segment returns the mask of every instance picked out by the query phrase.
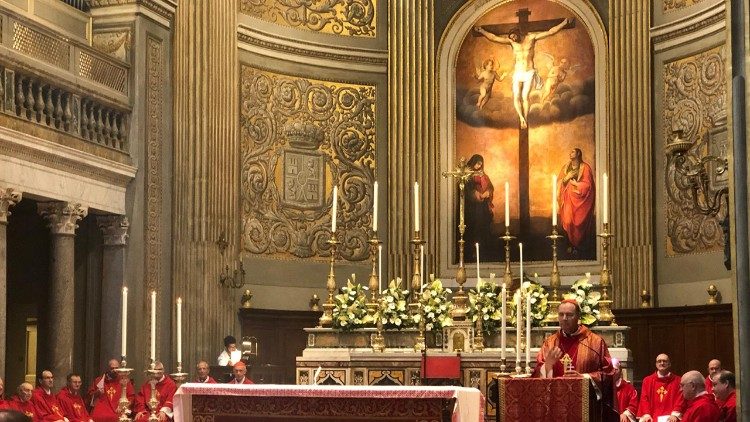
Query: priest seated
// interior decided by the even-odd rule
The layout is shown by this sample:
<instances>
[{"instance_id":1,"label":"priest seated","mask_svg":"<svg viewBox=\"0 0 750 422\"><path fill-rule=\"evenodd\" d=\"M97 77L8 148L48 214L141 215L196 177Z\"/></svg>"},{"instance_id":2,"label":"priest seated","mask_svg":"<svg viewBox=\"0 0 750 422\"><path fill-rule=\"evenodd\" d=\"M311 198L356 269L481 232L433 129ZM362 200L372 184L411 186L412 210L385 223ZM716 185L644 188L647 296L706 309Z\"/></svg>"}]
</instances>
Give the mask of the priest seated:
<instances>
[{"instance_id":1,"label":"priest seated","mask_svg":"<svg viewBox=\"0 0 750 422\"><path fill-rule=\"evenodd\" d=\"M576 300L563 300L558 308L558 318L560 329L554 334L546 338L537 356L537 361L534 376L544 378L548 378L564 376L583 376L591 379L600 385L604 377L612 377L614 373L609 352L606 344L600 336L592 332L585 326L579 324L580 314L580 308Z\"/></svg>"},{"instance_id":2,"label":"priest seated","mask_svg":"<svg viewBox=\"0 0 750 422\"><path fill-rule=\"evenodd\" d=\"M134 422L148 422L152 410L161 422L171 419L173 415L173 398L177 389L176 385L172 379L164 375L164 365L157 361L154 366L154 373L151 375L156 382L155 389L156 406L152 406L150 402L152 391L152 385L150 381L146 381L141 388L136 398L134 405L134 410L136 414Z\"/></svg>"}]
</instances>

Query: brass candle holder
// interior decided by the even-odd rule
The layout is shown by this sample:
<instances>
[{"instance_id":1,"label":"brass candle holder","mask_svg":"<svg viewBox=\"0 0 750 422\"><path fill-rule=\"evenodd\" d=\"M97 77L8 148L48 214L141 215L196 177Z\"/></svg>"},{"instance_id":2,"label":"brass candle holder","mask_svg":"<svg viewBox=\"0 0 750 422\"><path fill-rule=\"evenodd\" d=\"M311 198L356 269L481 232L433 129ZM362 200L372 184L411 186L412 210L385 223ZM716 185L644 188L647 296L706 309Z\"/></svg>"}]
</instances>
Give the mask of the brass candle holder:
<instances>
[{"instance_id":1,"label":"brass candle holder","mask_svg":"<svg viewBox=\"0 0 750 422\"><path fill-rule=\"evenodd\" d=\"M382 243L377 236L377 232L373 231L373 236L368 242L371 246L371 272L369 280L369 288L371 292L370 298L372 303L377 303L380 294L379 275L377 270L378 264L378 253L379 247Z\"/></svg>"},{"instance_id":2,"label":"brass candle holder","mask_svg":"<svg viewBox=\"0 0 750 422\"><path fill-rule=\"evenodd\" d=\"M333 324L333 310L335 306L333 297L334 297L336 290L336 284L334 268L335 264L337 247L340 243L337 238L336 232L332 232L331 237L327 242L331 247L330 266L326 286L328 293L328 297L327 302L322 305L324 310L323 314L319 320L320 327L331 327Z\"/></svg>"},{"instance_id":3,"label":"brass candle holder","mask_svg":"<svg viewBox=\"0 0 750 422\"><path fill-rule=\"evenodd\" d=\"M384 352L385 348L384 336L382 335L383 327L382 318L378 317L376 320L376 324L377 332L371 339L371 346L374 352L380 352L380 353Z\"/></svg>"},{"instance_id":4,"label":"brass candle holder","mask_svg":"<svg viewBox=\"0 0 750 422\"><path fill-rule=\"evenodd\" d=\"M560 303L559 289L561 285L561 281L558 267L557 242L563 236L558 234L557 225L552 225L552 234L546 237L552 241L552 267L550 275L550 282L551 298L548 302L550 309L556 310ZM558 325L558 321L554 312L548 312L544 322L548 325Z\"/></svg>"},{"instance_id":5,"label":"brass candle holder","mask_svg":"<svg viewBox=\"0 0 750 422\"><path fill-rule=\"evenodd\" d=\"M411 285L412 297L411 303L418 303L418 295L422 288L422 272L420 259L421 257L421 247L427 243L420 238L420 231L414 231L414 237L410 242L413 246L413 268Z\"/></svg>"},{"instance_id":6,"label":"brass candle holder","mask_svg":"<svg viewBox=\"0 0 750 422\"><path fill-rule=\"evenodd\" d=\"M132 374L133 368L127 368L126 356L122 356L120 367L115 370L118 376L121 388L121 395L118 403L117 412L119 416L118 419L119 422L129 422L128 411L130 407L130 402L127 397L127 387L130 381L130 375Z\"/></svg>"},{"instance_id":7,"label":"brass candle holder","mask_svg":"<svg viewBox=\"0 0 750 422\"><path fill-rule=\"evenodd\" d=\"M422 311L423 309L420 302L416 301L418 302L413 302L408 305L412 315L420 315L418 326L419 332L415 342L414 349L416 352L420 352L426 349L425 338L425 330L426 326L425 321L425 316Z\"/></svg>"},{"instance_id":8,"label":"brass candle holder","mask_svg":"<svg viewBox=\"0 0 750 422\"><path fill-rule=\"evenodd\" d=\"M511 263L510 256L510 241L516 238L510 234L509 228L510 227L506 226L505 235L500 237L504 241L505 259L505 271L503 277L503 282L509 290L513 282L512 281Z\"/></svg>"},{"instance_id":9,"label":"brass candle holder","mask_svg":"<svg viewBox=\"0 0 750 422\"><path fill-rule=\"evenodd\" d=\"M611 309L612 301L609 296L609 288L611 285L611 274L608 265L608 261L609 239L615 236L609 232L609 223L603 223L603 232L597 235L602 238L602 267L600 276L601 298L599 302L600 313L599 320L600 325L609 325L613 324L614 316Z\"/></svg>"},{"instance_id":10,"label":"brass candle holder","mask_svg":"<svg viewBox=\"0 0 750 422\"><path fill-rule=\"evenodd\" d=\"M475 325L475 335L473 339L472 349L477 352L483 352L485 348L484 343L483 332L483 316L480 309L477 307L477 321Z\"/></svg>"},{"instance_id":11,"label":"brass candle holder","mask_svg":"<svg viewBox=\"0 0 750 422\"><path fill-rule=\"evenodd\" d=\"M155 362L151 361L150 368L146 372L148 373L151 390L150 398L148 403L150 410L150 414L148 420L150 422L159 422L159 419L156 410L157 405L158 407L158 400L156 396L156 387L157 381L156 376L158 372L155 368Z\"/></svg>"},{"instance_id":12,"label":"brass candle holder","mask_svg":"<svg viewBox=\"0 0 750 422\"><path fill-rule=\"evenodd\" d=\"M507 358L503 358L501 359L500 372L496 375L501 378L506 378L510 376L511 374L507 369Z\"/></svg>"},{"instance_id":13,"label":"brass candle holder","mask_svg":"<svg viewBox=\"0 0 750 422\"><path fill-rule=\"evenodd\" d=\"M186 381L189 374L182 371L182 364L179 360L177 363L176 372L169 375L174 381L178 387L184 383Z\"/></svg>"}]
</instances>

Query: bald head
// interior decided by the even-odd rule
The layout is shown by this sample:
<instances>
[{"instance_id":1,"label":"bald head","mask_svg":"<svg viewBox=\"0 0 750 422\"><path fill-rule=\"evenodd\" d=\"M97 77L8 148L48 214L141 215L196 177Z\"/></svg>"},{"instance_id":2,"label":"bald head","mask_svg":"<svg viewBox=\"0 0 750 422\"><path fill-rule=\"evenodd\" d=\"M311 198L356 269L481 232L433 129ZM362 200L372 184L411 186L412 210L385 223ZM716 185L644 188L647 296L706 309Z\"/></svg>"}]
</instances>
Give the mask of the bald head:
<instances>
[{"instance_id":1,"label":"bald head","mask_svg":"<svg viewBox=\"0 0 750 422\"><path fill-rule=\"evenodd\" d=\"M721 362L717 359L712 359L708 364L708 373L709 377L713 375L722 371L722 367Z\"/></svg>"},{"instance_id":2,"label":"bald head","mask_svg":"<svg viewBox=\"0 0 750 422\"><path fill-rule=\"evenodd\" d=\"M700 372L694 370L686 373L682 376L680 386L682 391L683 397L687 400L691 400L697 396L697 395L705 390L705 382L703 376Z\"/></svg>"},{"instance_id":3,"label":"bald head","mask_svg":"<svg viewBox=\"0 0 750 422\"><path fill-rule=\"evenodd\" d=\"M27 382L23 382L25 383L20 384L17 390L17 393L19 398L22 402L26 402L30 400L33 392L33 385Z\"/></svg>"}]
</instances>

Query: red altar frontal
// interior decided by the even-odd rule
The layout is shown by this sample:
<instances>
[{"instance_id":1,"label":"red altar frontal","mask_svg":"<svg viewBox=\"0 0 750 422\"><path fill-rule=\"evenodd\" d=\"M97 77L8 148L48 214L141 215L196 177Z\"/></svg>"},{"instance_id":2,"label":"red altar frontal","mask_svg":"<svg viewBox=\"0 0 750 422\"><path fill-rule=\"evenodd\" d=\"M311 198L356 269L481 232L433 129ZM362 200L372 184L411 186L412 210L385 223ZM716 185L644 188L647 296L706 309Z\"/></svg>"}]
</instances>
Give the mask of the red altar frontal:
<instances>
[{"instance_id":1,"label":"red altar frontal","mask_svg":"<svg viewBox=\"0 0 750 422\"><path fill-rule=\"evenodd\" d=\"M181 386L175 396L175 421L230 422L240 421L261 422L297 421L301 422L348 421L441 422L479 422L484 420L484 399L478 389L459 387L387 387L264 385L214 385L188 383Z\"/></svg>"}]
</instances>

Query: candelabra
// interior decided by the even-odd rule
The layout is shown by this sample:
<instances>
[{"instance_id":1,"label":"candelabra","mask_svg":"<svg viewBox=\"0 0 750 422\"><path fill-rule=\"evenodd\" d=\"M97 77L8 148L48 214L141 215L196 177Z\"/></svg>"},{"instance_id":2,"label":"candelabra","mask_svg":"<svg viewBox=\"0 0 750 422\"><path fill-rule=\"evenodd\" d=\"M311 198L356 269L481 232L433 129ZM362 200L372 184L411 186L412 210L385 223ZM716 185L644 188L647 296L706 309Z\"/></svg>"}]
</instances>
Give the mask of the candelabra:
<instances>
[{"instance_id":1,"label":"candelabra","mask_svg":"<svg viewBox=\"0 0 750 422\"><path fill-rule=\"evenodd\" d=\"M373 237L368 241L371 246L371 272L369 280L369 288L371 292L371 303L377 303L380 292L379 289L380 288L378 266L378 253L379 247L382 243L377 236L377 232L373 232Z\"/></svg>"},{"instance_id":2,"label":"candelabra","mask_svg":"<svg viewBox=\"0 0 750 422\"><path fill-rule=\"evenodd\" d=\"M127 397L127 387L130 381L130 376L133 370L132 368L127 368L126 356L123 356L119 368L115 370L118 376L121 388L121 395L118 403L117 412L119 415L118 422L130 422L130 418L128 417L130 402Z\"/></svg>"},{"instance_id":3,"label":"candelabra","mask_svg":"<svg viewBox=\"0 0 750 422\"><path fill-rule=\"evenodd\" d=\"M324 313L319 320L319 325L322 327L330 327L333 323L333 308L335 307L333 298L336 291L336 284L334 268L336 257L337 245L340 243L337 238L335 232L332 232L331 237L327 242L330 245L331 253L329 262L330 266L326 286L328 293L328 297L327 302L323 304Z\"/></svg>"},{"instance_id":4,"label":"candelabra","mask_svg":"<svg viewBox=\"0 0 750 422\"><path fill-rule=\"evenodd\" d=\"M420 238L420 233L418 230L414 232L414 237L410 242L413 246L414 250L413 257L413 272L411 285L412 295L412 303L418 303L418 294L422 289L421 258L422 256L421 249L425 244L426 242Z\"/></svg>"},{"instance_id":5,"label":"candelabra","mask_svg":"<svg viewBox=\"0 0 750 422\"><path fill-rule=\"evenodd\" d=\"M508 225L506 227L505 235L500 237L504 241L505 259L505 271L503 277L503 282L510 290L512 283L512 275L510 262L510 241L516 238L510 234Z\"/></svg>"},{"instance_id":6,"label":"candelabra","mask_svg":"<svg viewBox=\"0 0 750 422\"><path fill-rule=\"evenodd\" d=\"M150 367L147 371L149 377L149 381L151 389L150 399L149 399L148 403L150 410L150 414L148 420L150 422L159 422L159 420L156 409L158 405L158 400L156 396L156 385L158 380L156 378L160 371L155 370L155 362L151 361Z\"/></svg>"},{"instance_id":7,"label":"candelabra","mask_svg":"<svg viewBox=\"0 0 750 422\"><path fill-rule=\"evenodd\" d=\"M182 371L182 364L179 360L177 363L176 372L171 374L170 375L170 376L175 382L178 388L181 384L183 384L187 379L188 375L189 374Z\"/></svg>"},{"instance_id":8,"label":"candelabra","mask_svg":"<svg viewBox=\"0 0 750 422\"><path fill-rule=\"evenodd\" d=\"M602 238L602 267L600 276L601 298L599 302L600 313L599 320L600 325L611 325L614 319L611 309L612 301L609 296L608 290L611 285L611 274L608 265L609 238L615 236L609 232L609 223L603 223L603 232L597 235Z\"/></svg>"},{"instance_id":9,"label":"candelabra","mask_svg":"<svg viewBox=\"0 0 750 422\"><path fill-rule=\"evenodd\" d=\"M371 339L371 345L374 352L384 352L385 347L384 336L382 335L383 327L382 318L378 316L376 319L376 324L377 332Z\"/></svg>"},{"instance_id":10,"label":"candelabra","mask_svg":"<svg viewBox=\"0 0 750 422\"><path fill-rule=\"evenodd\" d=\"M548 313L545 319L545 323L548 325L557 325L558 321L555 313L560 303L560 299L558 290L561 285L561 281L558 267L557 246L557 240L563 237L557 233L557 225L552 225L552 234L546 237L552 241L552 267L550 277L551 300L548 301L549 307L553 311Z\"/></svg>"},{"instance_id":11,"label":"candelabra","mask_svg":"<svg viewBox=\"0 0 750 422\"><path fill-rule=\"evenodd\" d=\"M475 334L473 339L473 343L472 347L474 351L479 352L483 352L485 348L484 344L483 331L482 333L483 327L483 316L480 308L477 305L477 321L475 325Z\"/></svg>"},{"instance_id":12,"label":"candelabra","mask_svg":"<svg viewBox=\"0 0 750 422\"><path fill-rule=\"evenodd\" d=\"M419 321L418 325L419 333L415 342L414 349L416 352L420 352L426 349L425 338L425 316L420 302L413 302L409 304L410 313L414 316L419 315Z\"/></svg>"}]
</instances>

